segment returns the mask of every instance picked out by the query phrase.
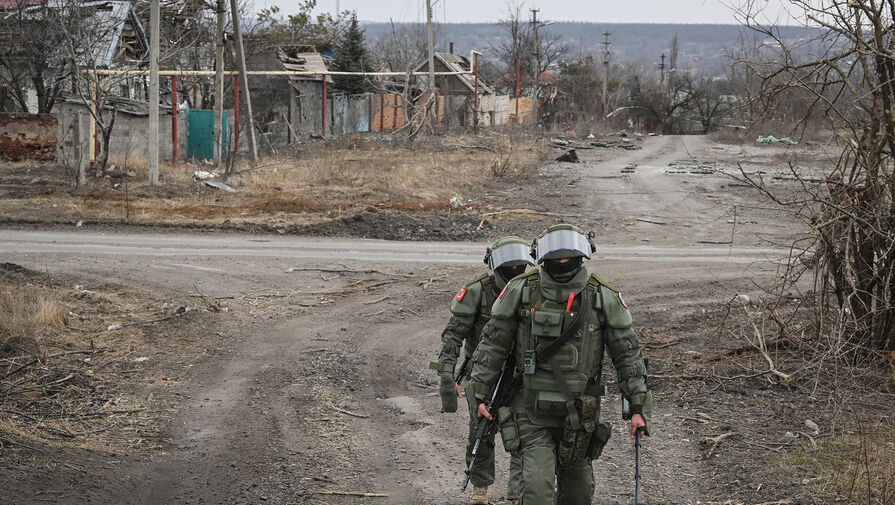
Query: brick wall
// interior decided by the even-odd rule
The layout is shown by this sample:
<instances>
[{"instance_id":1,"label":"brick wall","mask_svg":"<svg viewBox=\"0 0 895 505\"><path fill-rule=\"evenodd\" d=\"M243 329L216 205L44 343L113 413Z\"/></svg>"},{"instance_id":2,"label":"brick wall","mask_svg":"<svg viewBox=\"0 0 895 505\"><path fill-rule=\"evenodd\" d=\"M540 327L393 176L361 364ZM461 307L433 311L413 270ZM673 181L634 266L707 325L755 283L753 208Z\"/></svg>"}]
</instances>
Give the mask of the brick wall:
<instances>
[{"instance_id":1,"label":"brick wall","mask_svg":"<svg viewBox=\"0 0 895 505\"><path fill-rule=\"evenodd\" d=\"M55 158L57 142L57 122L55 118L47 114L5 113L0 113L0 155L5 158L15 160L24 159L51 160Z\"/></svg>"}]
</instances>

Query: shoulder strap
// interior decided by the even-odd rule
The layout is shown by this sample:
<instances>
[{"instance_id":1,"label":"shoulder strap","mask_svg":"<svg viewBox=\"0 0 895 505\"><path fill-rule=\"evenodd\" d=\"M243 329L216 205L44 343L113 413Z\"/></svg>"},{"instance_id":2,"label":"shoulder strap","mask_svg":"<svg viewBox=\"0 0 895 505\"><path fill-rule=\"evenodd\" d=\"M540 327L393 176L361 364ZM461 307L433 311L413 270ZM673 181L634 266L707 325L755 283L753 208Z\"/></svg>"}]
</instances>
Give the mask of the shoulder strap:
<instances>
[{"instance_id":1,"label":"shoulder strap","mask_svg":"<svg viewBox=\"0 0 895 505\"><path fill-rule=\"evenodd\" d=\"M483 284L486 279L489 279L489 275L488 273L484 273L475 278L467 283L465 286L468 287L474 284L479 282L483 282Z\"/></svg>"}]
</instances>

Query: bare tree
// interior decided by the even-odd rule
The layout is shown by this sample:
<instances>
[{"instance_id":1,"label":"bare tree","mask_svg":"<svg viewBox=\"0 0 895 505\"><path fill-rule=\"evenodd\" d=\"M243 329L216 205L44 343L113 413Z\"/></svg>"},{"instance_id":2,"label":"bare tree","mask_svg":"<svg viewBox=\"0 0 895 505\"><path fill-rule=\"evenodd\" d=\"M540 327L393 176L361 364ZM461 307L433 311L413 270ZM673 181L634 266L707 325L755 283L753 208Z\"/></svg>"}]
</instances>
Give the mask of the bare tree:
<instances>
[{"instance_id":1,"label":"bare tree","mask_svg":"<svg viewBox=\"0 0 895 505\"><path fill-rule=\"evenodd\" d=\"M504 74L514 75L517 59L521 68L520 81L522 87L532 87L530 70L533 66L533 34L525 2L520 0L512 0L507 2L504 17L496 23L505 36L497 44L492 46L496 59ZM556 65L569 52L569 48L559 33L552 33L545 27L538 34L538 61L539 75L548 69Z\"/></svg>"},{"instance_id":2,"label":"bare tree","mask_svg":"<svg viewBox=\"0 0 895 505\"><path fill-rule=\"evenodd\" d=\"M847 2L817 2L806 0L788 0L793 15L822 30L815 44L823 50L818 57L806 58L796 53L797 48L783 39L776 27L759 23L757 3L748 2L740 12L743 22L763 37L762 47L740 62L758 85L755 100L770 115L779 104L795 95L811 97L801 104L803 117L822 117L843 142L835 168L828 173L824 184L813 184L793 169L794 175L802 182L802 193L788 198L768 188L761 179L747 178L752 184L811 226L810 243L800 245L812 255L808 260L815 268L819 313L832 315L832 332L837 333L852 351L871 348L895 351L895 176L895 118L891 112L895 103L895 34L891 31L895 17L895 0L854 0Z\"/></svg>"},{"instance_id":3,"label":"bare tree","mask_svg":"<svg viewBox=\"0 0 895 505\"><path fill-rule=\"evenodd\" d=\"M46 4L39 4L26 0L15 0L15 5L4 14L0 14L0 83L4 84L18 108L24 111L29 111L28 91L32 89L36 96L38 113L49 113L58 97L70 80L70 61L59 57L56 48L65 36L66 26L71 23L67 11L54 8Z\"/></svg>"}]
</instances>

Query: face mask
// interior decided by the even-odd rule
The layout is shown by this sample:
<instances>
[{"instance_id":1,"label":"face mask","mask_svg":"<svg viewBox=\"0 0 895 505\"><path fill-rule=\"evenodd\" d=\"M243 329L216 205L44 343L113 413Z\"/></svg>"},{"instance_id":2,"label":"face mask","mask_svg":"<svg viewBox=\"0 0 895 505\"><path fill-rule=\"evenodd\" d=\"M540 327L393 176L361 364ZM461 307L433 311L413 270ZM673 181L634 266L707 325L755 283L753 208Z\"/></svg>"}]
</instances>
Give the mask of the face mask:
<instances>
[{"instance_id":1,"label":"face mask","mask_svg":"<svg viewBox=\"0 0 895 505\"><path fill-rule=\"evenodd\" d=\"M504 280L508 281L519 275L525 272L526 265L522 265L510 266L502 266L497 268L498 272Z\"/></svg>"},{"instance_id":2,"label":"face mask","mask_svg":"<svg viewBox=\"0 0 895 505\"><path fill-rule=\"evenodd\" d=\"M544 267L548 274L554 279L558 281L563 282L573 277L577 271L581 266L583 261L581 257L577 257L575 258L571 258L568 262L562 263L555 260L546 260L544 263Z\"/></svg>"}]
</instances>

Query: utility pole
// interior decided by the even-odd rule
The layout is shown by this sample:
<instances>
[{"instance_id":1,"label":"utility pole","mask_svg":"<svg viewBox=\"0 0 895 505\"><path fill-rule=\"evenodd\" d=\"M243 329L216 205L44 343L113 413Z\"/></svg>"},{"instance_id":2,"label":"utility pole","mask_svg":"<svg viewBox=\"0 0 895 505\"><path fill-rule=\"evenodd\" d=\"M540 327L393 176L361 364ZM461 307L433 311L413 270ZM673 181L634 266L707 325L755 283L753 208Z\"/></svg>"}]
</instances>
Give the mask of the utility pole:
<instances>
[{"instance_id":1,"label":"utility pole","mask_svg":"<svg viewBox=\"0 0 895 505\"><path fill-rule=\"evenodd\" d=\"M215 66L216 72L214 86L215 101L214 105L213 148L213 163L215 167L220 166L222 155L222 146L223 139L222 135L223 123L223 91L224 75L223 71L224 59L224 27L226 10L224 0L217 0L216 5L216 26L215 39L216 43Z\"/></svg>"},{"instance_id":2,"label":"utility pole","mask_svg":"<svg viewBox=\"0 0 895 505\"><path fill-rule=\"evenodd\" d=\"M537 17L538 9L531 9L532 17L533 47L532 46L533 64L532 70L533 74L533 103L532 107L533 113L533 121L536 126L538 122L538 88L540 71L539 62L538 24Z\"/></svg>"},{"instance_id":3,"label":"utility pole","mask_svg":"<svg viewBox=\"0 0 895 505\"><path fill-rule=\"evenodd\" d=\"M661 62L659 66L660 72L660 84L664 84L664 79L665 59L666 56L663 52L661 55Z\"/></svg>"},{"instance_id":4,"label":"utility pole","mask_svg":"<svg viewBox=\"0 0 895 505\"><path fill-rule=\"evenodd\" d=\"M248 120L248 129L247 136L250 150L253 161L257 162L258 159L253 117L252 105L249 86L247 80L247 70L242 36L237 3L237 0L230 0L231 12L231 19L233 23L239 69L246 105L246 112ZM236 146L238 149L238 137L236 140ZM238 124L236 130L238 133Z\"/></svg>"},{"instance_id":5,"label":"utility pole","mask_svg":"<svg viewBox=\"0 0 895 505\"><path fill-rule=\"evenodd\" d=\"M149 104L149 132L148 139L149 183L152 187L158 184L159 172L158 168L159 148L159 41L160 11L159 0L151 0L150 17L150 69Z\"/></svg>"},{"instance_id":6,"label":"utility pole","mask_svg":"<svg viewBox=\"0 0 895 505\"><path fill-rule=\"evenodd\" d=\"M430 94L428 102L433 104L435 89L434 64L434 39L432 23L432 4L431 0L426 0L427 18L426 28L427 34L428 68L428 89ZM426 112L428 116L428 110Z\"/></svg>"},{"instance_id":7,"label":"utility pole","mask_svg":"<svg viewBox=\"0 0 895 505\"><path fill-rule=\"evenodd\" d=\"M608 85L609 61L610 56L609 49L610 43L609 38L611 34L608 32L603 32L605 39L603 45L604 45L603 54L603 69L602 96L602 114L604 122L607 115L607 111L608 99L607 101Z\"/></svg>"}]
</instances>

